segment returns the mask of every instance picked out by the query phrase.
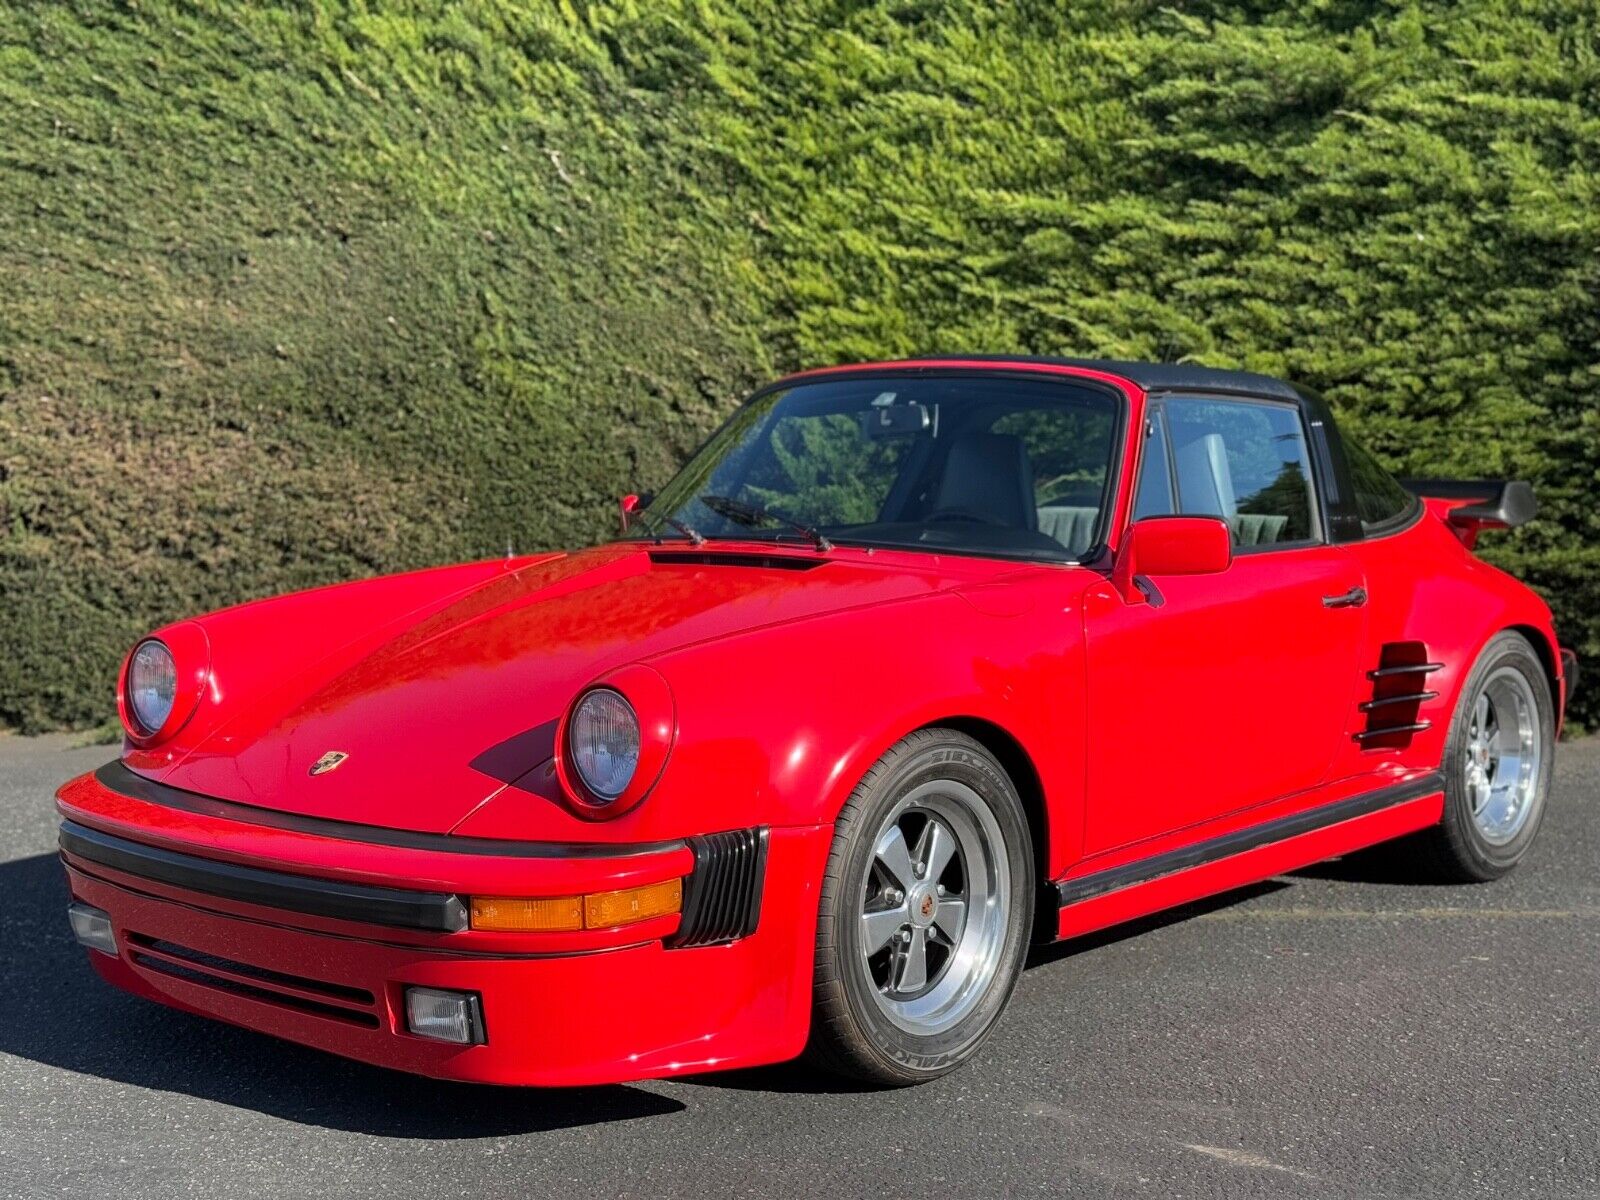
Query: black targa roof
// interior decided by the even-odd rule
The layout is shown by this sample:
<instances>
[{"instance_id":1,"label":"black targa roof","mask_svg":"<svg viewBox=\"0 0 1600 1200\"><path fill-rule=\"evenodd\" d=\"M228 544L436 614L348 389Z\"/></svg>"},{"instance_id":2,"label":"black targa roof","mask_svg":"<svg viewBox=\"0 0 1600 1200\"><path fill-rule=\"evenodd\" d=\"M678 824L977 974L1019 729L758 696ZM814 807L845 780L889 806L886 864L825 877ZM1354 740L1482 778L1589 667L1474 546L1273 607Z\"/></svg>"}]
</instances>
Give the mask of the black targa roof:
<instances>
[{"instance_id":1,"label":"black targa roof","mask_svg":"<svg viewBox=\"0 0 1600 1200\"><path fill-rule=\"evenodd\" d=\"M1179 363L1165 363L1042 356L953 353L936 357L908 360L893 364L894 369L912 368L925 363L929 366L954 360L1002 364L1007 363L1060 365L1092 369L1126 378L1147 391L1196 391L1236 393L1297 402L1303 398L1303 392L1285 381L1263 374Z\"/></svg>"}]
</instances>

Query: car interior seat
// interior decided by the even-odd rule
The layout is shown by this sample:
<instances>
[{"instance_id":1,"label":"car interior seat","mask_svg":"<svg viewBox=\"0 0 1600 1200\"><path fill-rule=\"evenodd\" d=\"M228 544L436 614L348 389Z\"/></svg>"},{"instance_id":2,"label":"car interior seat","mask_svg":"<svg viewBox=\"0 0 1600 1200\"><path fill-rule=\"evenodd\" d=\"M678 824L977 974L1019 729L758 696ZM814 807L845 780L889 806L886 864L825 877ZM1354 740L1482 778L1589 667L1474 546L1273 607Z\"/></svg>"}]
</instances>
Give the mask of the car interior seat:
<instances>
[{"instance_id":1,"label":"car interior seat","mask_svg":"<svg viewBox=\"0 0 1600 1200\"><path fill-rule=\"evenodd\" d=\"M967 514L999 525L1033 531L1039 529L1031 463L1021 437L982 432L965 434L952 441L930 513L951 512Z\"/></svg>"}]
</instances>

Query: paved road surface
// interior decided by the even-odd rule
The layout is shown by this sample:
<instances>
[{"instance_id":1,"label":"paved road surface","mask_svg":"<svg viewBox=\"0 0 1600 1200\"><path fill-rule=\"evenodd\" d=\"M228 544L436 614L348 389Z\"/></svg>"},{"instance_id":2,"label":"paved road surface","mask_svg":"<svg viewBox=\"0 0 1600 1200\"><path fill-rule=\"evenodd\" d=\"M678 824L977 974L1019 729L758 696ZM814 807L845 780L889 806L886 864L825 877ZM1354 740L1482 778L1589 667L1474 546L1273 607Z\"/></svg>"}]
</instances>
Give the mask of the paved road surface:
<instances>
[{"instance_id":1,"label":"paved road surface","mask_svg":"<svg viewBox=\"0 0 1600 1200\"><path fill-rule=\"evenodd\" d=\"M1358 859L1297 874L1121 933L1039 955L983 1058L950 1078L908 1092L853 1092L793 1068L549 1094L437 1085L335 1059L126 998L97 981L68 937L49 797L53 784L110 756L107 748L72 750L64 739L0 741L0 1196L233 1197L237 1196L468 1197L816 1195L894 1200L975 1195L1600 1195L1600 739L1562 747L1555 800L1538 847L1512 879L1480 887L1404 887ZM596 1009L638 999L595 996Z\"/></svg>"}]
</instances>

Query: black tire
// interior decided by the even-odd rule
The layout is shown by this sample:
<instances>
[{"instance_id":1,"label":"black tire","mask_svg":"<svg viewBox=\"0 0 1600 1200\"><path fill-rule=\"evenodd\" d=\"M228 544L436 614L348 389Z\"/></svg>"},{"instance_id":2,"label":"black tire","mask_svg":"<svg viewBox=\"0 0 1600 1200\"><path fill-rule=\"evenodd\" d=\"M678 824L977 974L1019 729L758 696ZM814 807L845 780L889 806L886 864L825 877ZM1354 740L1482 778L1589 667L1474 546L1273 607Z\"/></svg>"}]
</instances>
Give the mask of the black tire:
<instances>
[{"instance_id":1,"label":"black tire","mask_svg":"<svg viewBox=\"0 0 1600 1200\"><path fill-rule=\"evenodd\" d=\"M1030 940L1036 883L1027 816L1014 784L996 759L976 740L954 730L932 729L914 732L890 749L864 776L841 811L821 890L814 978L814 998L808 1060L826 1070L879 1085L904 1087L943 1075L973 1055L990 1032L1015 987ZM863 945L862 916L879 870L876 843L903 800L931 783L953 782L969 804L974 793L991 816L1006 858L987 877L1008 887L1003 916L987 929L994 964L965 989L964 1013L947 1028L923 1035L900 1027L879 1002ZM916 821L916 808L900 819ZM930 969L930 988L938 984ZM966 870L964 855L956 870Z\"/></svg>"},{"instance_id":2,"label":"black tire","mask_svg":"<svg viewBox=\"0 0 1600 1200\"><path fill-rule=\"evenodd\" d=\"M1543 817L1553 769L1555 742L1555 711L1550 686L1542 662L1526 638L1512 631L1498 634L1483 651L1465 683L1447 736L1442 765L1445 783L1445 803L1442 823L1415 836L1410 845L1416 850L1415 861L1431 879L1443 882L1484 882L1502 877L1520 861L1533 841ZM1524 679L1534 701L1536 730L1541 749L1527 816L1514 836L1496 845L1474 822L1466 761L1475 705L1487 682L1507 669Z\"/></svg>"}]
</instances>

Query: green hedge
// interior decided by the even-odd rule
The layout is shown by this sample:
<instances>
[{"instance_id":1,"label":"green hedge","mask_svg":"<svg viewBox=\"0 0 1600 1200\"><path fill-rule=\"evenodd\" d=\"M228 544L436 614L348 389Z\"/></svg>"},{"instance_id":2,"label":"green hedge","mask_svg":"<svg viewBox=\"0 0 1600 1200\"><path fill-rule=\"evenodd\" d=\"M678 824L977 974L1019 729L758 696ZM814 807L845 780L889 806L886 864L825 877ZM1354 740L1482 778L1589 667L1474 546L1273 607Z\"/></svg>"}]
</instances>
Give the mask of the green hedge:
<instances>
[{"instance_id":1,"label":"green hedge","mask_svg":"<svg viewBox=\"0 0 1600 1200\"><path fill-rule=\"evenodd\" d=\"M1579 653L1600 654L1600 518L1588 500L1600 469L1600 15L1571 3L1193 3L745 0L373 5L0 3L0 720L27 729L102 720L118 655L143 630L176 616L269 592L408 566L590 540L608 529L616 492L655 485L753 381L799 365L959 348L1193 359L1278 372L1325 390L1371 447L1401 473L1526 476L1538 487L1544 518L1487 550L1542 588Z\"/></svg>"}]
</instances>

